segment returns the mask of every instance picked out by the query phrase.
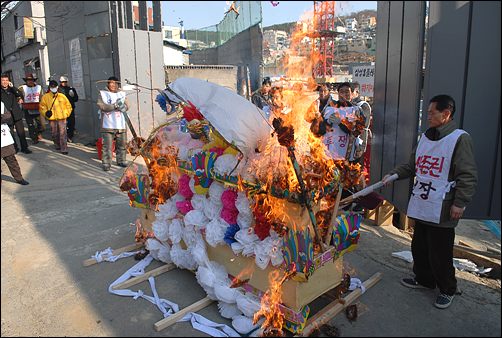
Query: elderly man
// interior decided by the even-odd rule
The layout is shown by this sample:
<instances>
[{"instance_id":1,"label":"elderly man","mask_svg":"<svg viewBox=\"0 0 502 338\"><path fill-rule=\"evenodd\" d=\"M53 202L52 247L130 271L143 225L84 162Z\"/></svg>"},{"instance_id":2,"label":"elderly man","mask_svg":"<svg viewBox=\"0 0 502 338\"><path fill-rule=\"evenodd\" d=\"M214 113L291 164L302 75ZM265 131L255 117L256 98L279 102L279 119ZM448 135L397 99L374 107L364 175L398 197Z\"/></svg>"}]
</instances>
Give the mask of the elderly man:
<instances>
[{"instance_id":1,"label":"elderly man","mask_svg":"<svg viewBox=\"0 0 502 338\"><path fill-rule=\"evenodd\" d=\"M126 121L122 111L128 111L128 104L125 92L119 90L119 79L113 76L108 79L106 90L101 90L97 102L100 112L102 122L101 129L101 133L103 141L102 156L103 171L109 171L111 167L112 153L112 144L115 139L116 145L116 153L117 165L121 167L127 167L126 156L126 144L127 140Z\"/></svg>"},{"instance_id":2,"label":"elderly man","mask_svg":"<svg viewBox=\"0 0 502 338\"><path fill-rule=\"evenodd\" d=\"M69 143L73 142L74 133L75 129L75 104L78 100L78 95L76 89L68 85L68 78L65 76L60 76L60 83L59 90L66 96L70 103L72 108L71 113L67 120L67 139Z\"/></svg>"},{"instance_id":3,"label":"elderly man","mask_svg":"<svg viewBox=\"0 0 502 338\"><path fill-rule=\"evenodd\" d=\"M411 155L408 163L398 166L382 179L384 184L388 185L390 175L397 174L399 179L415 177L413 189L408 206L407 215L415 220L414 232L411 246L413 258L413 271L416 277L402 279L401 283L408 288L439 288L439 293L434 304L438 308L444 309L450 306L457 291L457 282L452 261L455 229L468 203L472 200L477 184L477 171L470 134L458 128L453 118L455 111L455 101L449 95L439 95L431 98L427 113L429 128L421 137L417 146Z\"/></svg>"},{"instance_id":4,"label":"elderly man","mask_svg":"<svg viewBox=\"0 0 502 338\"><path fill-rule=\"evenodd\" d=\"M45 120L43 115L40 115L39 108L39 103L42 96L42 87L36 83L37 78L32 74L27 74L23 80L25 81L25 85L23 85L18 88L23 96L23 108L25 112L25 118L28 125L29 133L31 138L35 144L42 140L42 133L45 129Z\"/></svg>"}]
</instances>

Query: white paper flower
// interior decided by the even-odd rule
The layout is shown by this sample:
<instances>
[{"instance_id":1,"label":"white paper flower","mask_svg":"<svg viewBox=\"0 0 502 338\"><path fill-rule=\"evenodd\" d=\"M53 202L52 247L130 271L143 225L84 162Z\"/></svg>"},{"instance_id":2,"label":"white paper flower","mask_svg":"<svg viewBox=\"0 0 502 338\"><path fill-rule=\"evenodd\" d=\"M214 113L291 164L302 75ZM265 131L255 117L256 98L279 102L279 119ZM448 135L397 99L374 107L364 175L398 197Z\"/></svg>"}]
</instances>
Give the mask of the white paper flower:
<instances>
[{"instance_id":1,"label":"white paper flower","mask_svg":"<svg viewBox=\"0 0 502 338\"><path fill-rule=\"evenodd\" d=\"M209 198L204 201L204 208L203 210L205 215L209 220L213 220L218 217L220 217L221 211L223 207L221 203L217 204L216 204Z\"/></svg>"},{"instance_id":2,"label":"white paper flower","mask_svg":"<svg viewBox=\"0 0 502 338\"><path fill-rule=\"evenodd\" d=\"M156 238L161 241L167 241L168 239L168 233L169 229L170 221L166 221L157 219L152 223L152 226L153 232Z\"/></svg>"},{"instance_id":3,"label":"white paper flower","mask_svg":"<svg viewBox=\"0 0 502 338\"><path fill-rule=\"evenodd\" d=\"M220 313L222 317L229 319L231 319L234 317L239 316L243 313L238 309L236 304L230 304L222 301L218 301L218 308Z\"/></svg>"},{"instance_id":4,"label":"white paper flower","mask_svg":"<svg viewBox=\"0 0 502 338\"><path fill-rule=\"evenodd\" d=\"M213 182L210 186L208 192L209 192L209 196L212 202L217 205L222 205L221 198L222 193L225 189L224 185L218 182Z\"/></svg>"},{"instance_id":5,"label":"white paper flower","mask_svg":"<svg viewBox=\"0 0 502 338\"><path fill-rule=\"evenodd\" d=\"M256 323L258 324L253 325L253 319L240 315L242 316L236 316L232 318L232 325L237 332L243 335L246 335L257 328L262 324L260 323Z\"/></svg>"},{"instance_id":6,"label":"white paper flower","mask_svg":"<svg viewBox=\"0 0 502 338\"><path fill-rule=\"evenodd\" d=\"M250 203L251 204L249 200L244 192L240 191L238 194L236 202L236 206L239 212L239 214L244 214L250 216L252 215L252 211L250 207Z\"/></svg>"},{"instance_id":7,"label":"white paper flower","mask_svg":"<svg viewBox=\"0 0 502 338\"><path fill-rule=\"evenodd\" d=\"M208 221L208 220L204 214L201 210L190 210L184 217L184 222L186 226L191 225L191 226L195 226L199 228L203 228L207 225Z\"/></svg>"},{"instance_id":8,"label":"white paper flower","mask_svg":"<svg viewBox=\"0 0 502 338\"><path fill-rule=\"evenodd\" d=\"M180 268L185 269L191 270L195 270L197 266L197 265L194 259L191 254L188 250L183 250L179 244L173 244L172 248L171 249L171 258L173 263Z\"/></svg>"},{"instance_id":9,"label":"white paper flower","mask_svg":"<svg viewBox=\"0 0 502 338\"><path fill-rule=\"evenodd\" d=\"M181 241L183 230L183 224L181 220L179 219L173 219L169 227L168 232L168 236L172 243L178 243Z\"/></svg>"},{"instance_id":10,"label":"white paper flower","mask_svg":"<svg viewBox=\"0 0 502 338\"><path fill-rule=\"evenodd\" d=\"M147 239L146 244L146 248L150 253L154 259L159 260L166 263L170 263L172 262L170 254L170 248L167 244L159 242L158 240L154 239Z\"/></svg>"},{"instance_id":11,"label":"white paper flower","mask_svg":"<svg viewBox=\"0 0 502 338\"><path fill-rule=\"evenodd\" d=\"M244 294L246 295L241 294L237 297L236 302L238 308L245 316L250 317L252 318L256 312L258 312L261 307L260 300L255 296L249 293Z\"/></svg>"},{"instance_id":12,"label":"white paper flower","mask_svg":"<svg viewBox=\"0 0 502 338\"><path fill-rule=\"evenodd\" d=\"M253 217L254 216L243 213L245 214L239 212L238 216L237 217L237 223L241 229L245 229L250 228L253 224Z\"/></svg>"},{"instance_id":13,"label":"white paper flower","mask_svg":"<svg viewBox=\"0 0 502 338\"><path fill-rule=\"evenodd\" d=\"M201 211L205 208L205 204L206 198L204 195L194 194L194 195L191 200L191 203L194 209L197 210L201 210Z\"/></svg>"},{"instance_id":14,"label":"white paper flower","mask_svg":"<svg viewBox=\"0 0 502 338\"><path fill-rule=\"evenodd\" d=\"M236 299L239 293L236 289L232 288L229 287L229 283L224 283L220 281L216 281L214 285L214 288L216 296L219 300L227 303L232 304L236 303Z\"/></svg>"},{"instance_id":15,"label":"white paper flower","mask_svg":"<svg viewBox=\"0 0 502 338\"><path fill-rule=\"evenodd\" d=\"M228 226L229 225L218 217L213 220L207 224L205 234L207 243L213 247L215 247L219 244L224 243L224 238L225 232Z\"/></svg>"}]
</instances>

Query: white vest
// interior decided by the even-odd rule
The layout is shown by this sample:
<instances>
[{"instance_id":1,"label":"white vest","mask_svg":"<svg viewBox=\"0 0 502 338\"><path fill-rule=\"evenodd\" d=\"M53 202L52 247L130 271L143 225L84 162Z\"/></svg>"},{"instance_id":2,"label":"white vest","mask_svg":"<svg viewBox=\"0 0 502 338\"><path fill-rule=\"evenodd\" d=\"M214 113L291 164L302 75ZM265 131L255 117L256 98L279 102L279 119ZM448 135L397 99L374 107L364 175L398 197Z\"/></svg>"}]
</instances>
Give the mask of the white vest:
<instances>
[{"instance_id":1,"label":"white vest","mask_svg":"<svg viewBox=\"0 0 502 338\"><path fill-rule=\"evenodd\" d=\"M40 101L41 87L42 86L38 85L31 87L26 86L28 85L23 85L24 99L22 100L26 103L39 103Z\"/></svg>"},{"instance_id":2,"label":"white vest","mask_svg":"<svg viewBox=\"0 0 502 338\"><path fill-rule=\"evenodd\" d=\"M1 148L14 144L14 141L10 132L10 129L7 124L1 124ZM5 103L1 102L1 114L3 115L5 109L4 104Z\"/></svg>"},{"instance_id":3,"label":"white vest","mask_svg":"<svg viewBox=\"0 0 502 338\"><path fill-rule=\"evenodd\" d=\"M453 152L459 137L466 132L460 129L457 129L450 134L437 141L432 141L423 134L420 140L416 151L415 164L415 170L416 174L411 198L408 205L407 216L429 222L439 224L441 215L442 203L446 195L455 184L455 181L450 182L448 179Z\"/></svg>"},{"instance_id":4,"label":"white vest","mask_svg":"<svg viewBox=\"0 0 502 338\"><path fill-rule=\"evenodd\" d=\"M107 112L99 112L102 119L102 128L107 129L126 129L126 124L125 119L122 113L118 110ZM116 93L111 92L102 90L100 92L103 103L108 104L114 104L120 98L125 99L126 93L121 91Z\"/></svg>"},{"instance_id":5,"label":"white vest","mask_svg":"<svg viewBox=\"0 0 502 338\"><path fill-rule=\"evenodd\" d=\"M326 133L323 137L323 142L329 152L329 156L335 160L344 159L346 158L347 149L349 141L349 135L342 130L338 125L333 125L332 130ZM333 114L339 114L340 119L349 118L355 119L359 110L358 106L352 106L350 107L342 107L338 108L330 107L325 107L324 112L324 119L326 120ZM354 149L353 147L351 157L348 159L352 160Z\"/></svg>"}]
</instances>

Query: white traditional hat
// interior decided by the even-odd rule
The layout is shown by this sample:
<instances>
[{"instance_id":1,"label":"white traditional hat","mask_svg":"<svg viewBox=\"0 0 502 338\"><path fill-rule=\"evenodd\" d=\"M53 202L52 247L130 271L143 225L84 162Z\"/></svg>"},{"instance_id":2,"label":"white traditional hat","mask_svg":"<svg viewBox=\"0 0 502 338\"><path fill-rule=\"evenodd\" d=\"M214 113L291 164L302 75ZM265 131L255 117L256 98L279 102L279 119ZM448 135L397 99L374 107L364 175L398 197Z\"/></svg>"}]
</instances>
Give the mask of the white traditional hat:
<instances>
[{"instance_id":1,"label":"white traditional hat","mask_svg":"<svg viewBox=\"0 0 502 338\"><path fill-rule=\"evenodd\" d=\"M59 80L61 82L68 82L68 77L64 76L61 76Z\"/></svg>"}]
</instances>

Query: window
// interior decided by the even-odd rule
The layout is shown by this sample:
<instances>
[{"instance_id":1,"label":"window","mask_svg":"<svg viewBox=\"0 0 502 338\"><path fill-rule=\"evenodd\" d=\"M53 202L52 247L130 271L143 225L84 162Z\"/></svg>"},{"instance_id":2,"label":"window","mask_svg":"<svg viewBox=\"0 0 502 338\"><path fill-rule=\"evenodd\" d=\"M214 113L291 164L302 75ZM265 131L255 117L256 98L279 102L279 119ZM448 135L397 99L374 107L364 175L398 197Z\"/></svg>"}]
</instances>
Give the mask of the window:
<instances>
[{"instance_id":1,"label":"window","mask_svg":"<svg viewBox=\"0 0 502 338\"><path fill-rule=\"evenodd\" d=\"M170 31L166 30L165 33L165 39L172 39L172 31Z\"/></svg>"}]
</instances>

